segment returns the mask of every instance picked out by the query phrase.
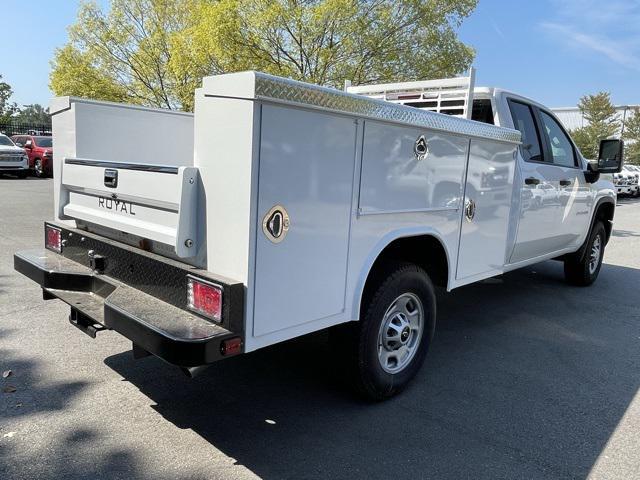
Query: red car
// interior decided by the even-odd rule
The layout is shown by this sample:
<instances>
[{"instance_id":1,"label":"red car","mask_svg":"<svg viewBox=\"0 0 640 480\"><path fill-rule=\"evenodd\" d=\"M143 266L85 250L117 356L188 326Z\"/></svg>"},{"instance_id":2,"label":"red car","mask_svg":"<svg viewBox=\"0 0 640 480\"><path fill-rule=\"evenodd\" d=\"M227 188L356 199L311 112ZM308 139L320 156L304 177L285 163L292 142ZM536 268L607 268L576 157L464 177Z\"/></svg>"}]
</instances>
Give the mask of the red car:
<instances>
[{"instance_id":1,"label":"red car","mask_svg":"<svg viewBox=\"0 0 640 480\"><path fill-rule=\"evenodd\" d=\"M40 177L51 176L53 167L52 161L53 159L52 140L52 136L17 135L10 137L16 145L25 149L29 158L29 167L35 176Z\"/></svg>"}]
</instances>

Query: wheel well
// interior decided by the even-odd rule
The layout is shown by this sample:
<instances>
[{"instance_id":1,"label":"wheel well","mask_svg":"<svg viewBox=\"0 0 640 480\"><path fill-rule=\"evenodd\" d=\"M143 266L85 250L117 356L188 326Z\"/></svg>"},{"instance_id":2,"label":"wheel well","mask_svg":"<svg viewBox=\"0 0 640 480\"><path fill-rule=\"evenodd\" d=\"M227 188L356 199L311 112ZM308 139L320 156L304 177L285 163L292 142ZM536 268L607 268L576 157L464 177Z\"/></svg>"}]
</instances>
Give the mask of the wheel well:
<instances>
[{"instance_id":1,"label":"wheel well","mask_svg":"<svg viewBox=\"0 0 640 480\"><path fill-rule=\"evenodd\" d=\"M613 225L612 222L614 215L615 205L611 202L604 202L599 205L594 217L594 222L600 220L604 225L606 233L607 239L606 237L607 243L611 237Z\"/></svg>"},{"instance_id":2,"label":"wheel well","mask_svg":"<svg viewBox=\"0 0 640 480\"><path fill-rule=\"evenodd\" d=\"M368 274L363 292L361 305L366 304L366 300L381 277L385 276L392 265L404 262L416 264L425 270L434 284L446 288L448 280L448 262L446 252L442 244L436 237L429 235L414 236L396 239L384 248L377 257Z\"/></svg>"}]
</instances>

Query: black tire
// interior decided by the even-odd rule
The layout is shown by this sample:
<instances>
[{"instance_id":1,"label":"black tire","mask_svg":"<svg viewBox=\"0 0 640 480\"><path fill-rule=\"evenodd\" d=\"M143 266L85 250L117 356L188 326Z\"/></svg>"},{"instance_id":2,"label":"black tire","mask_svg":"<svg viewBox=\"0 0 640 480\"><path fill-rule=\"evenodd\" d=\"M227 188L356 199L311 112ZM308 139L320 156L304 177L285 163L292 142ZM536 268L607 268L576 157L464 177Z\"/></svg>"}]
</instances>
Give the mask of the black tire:
<instances>
[{"instance_id":1,"label":"black tire","mask_svg":"<svg viewBox=\"0 0 640 480\"><path fill-rule=\"evenodd\" d=\"M604 254L606 239L606 233L604 225L601 221L596 221L590 233L584 252L581 256L573 256L565 260L564 265L565 278L568 283L578 286L588 286L594 283L597 278L602 265ZM599 241L599 252L597 262L593 263L594 247Z\"/></svg>"},{"instance_id":2,"label":"black tire","mask_svg":"<svg viewBox=\"0 0 640 480\"><path fill-rule=\"evenodd\" d=\"M426 356L434 334L436 313L436 300L432 282L424 270L413 264L402 263L385 270L386 274L378 275L377 284L373 286L363 300L361 319L355 326L356 359L355 384L358 391L369 399L379 401L392 397L404 389L419 370ZM410 298L406 308L420 308L415 299L421 304L423 316L420 336L411 329L408 336L415 335L413 355L408 358L406 365L399 371L391 373L384 369L379 356L380 340L383 333L382 327L393 315L385 316L395 301L401 298L405 300Z\"/></svg>"},{"instance_id":3,"label":"black tire","mask_svg":"<svg viewBox=\"0 0 640 480\"><path fill-rule=\"evenodd\" d=\"M34 164L34 169L33 173L35 177L40 178L42 178L46 176L43 168L42 161L41 159L35 159Z\"/></svg>"}]
</instances>

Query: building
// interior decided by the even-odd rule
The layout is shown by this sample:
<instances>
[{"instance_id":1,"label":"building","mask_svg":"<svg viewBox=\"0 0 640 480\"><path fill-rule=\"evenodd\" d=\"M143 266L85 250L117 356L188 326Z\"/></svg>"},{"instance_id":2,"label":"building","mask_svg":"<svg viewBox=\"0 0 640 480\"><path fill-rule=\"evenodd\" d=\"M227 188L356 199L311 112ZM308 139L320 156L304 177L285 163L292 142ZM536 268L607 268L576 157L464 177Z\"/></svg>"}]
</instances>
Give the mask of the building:
<instances>
[{"instance_id":1,"label":"building","mask_svg":"<svg viewBox=\"0 0 640 480\"><path fill-rule=\"evenodd\" d=\"M564 108L553 108L551 109L563 124L567 130L571 131L586 126L588 122L586 120L578 107L568 107ZM619 118L622 122L622 127L620 134L624 128L624 122L633 115L634 109L640 109L640 105L624 105L615 107Z\"/></svg>"}]
</instances>

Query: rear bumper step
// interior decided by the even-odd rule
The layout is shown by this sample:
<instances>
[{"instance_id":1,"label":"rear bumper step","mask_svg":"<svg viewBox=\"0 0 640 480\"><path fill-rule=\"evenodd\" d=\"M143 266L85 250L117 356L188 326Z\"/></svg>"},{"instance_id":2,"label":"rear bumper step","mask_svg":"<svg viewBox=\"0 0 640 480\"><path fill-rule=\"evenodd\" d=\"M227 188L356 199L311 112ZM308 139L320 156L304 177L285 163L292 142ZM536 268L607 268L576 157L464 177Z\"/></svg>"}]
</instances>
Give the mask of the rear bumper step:
<instances>
[{"instance_id":1,"label":"rear bumper step","mask_svg":"<svg viewBox=\"0 0 640 480\"><path fill-rule=\"evenodd\" d=\"M70 322L91 336L106 328L114 330L131 340L137 348L146 351L180 367L194 367L209 364L223 358L223 341L241 336L240 334L184 310L106 275L96 273L88 267L54 252L42 249L17 252L14 256L14 269L41 285L45 298L58 298L71 306Z\"/></svg>"}]
</instances>

